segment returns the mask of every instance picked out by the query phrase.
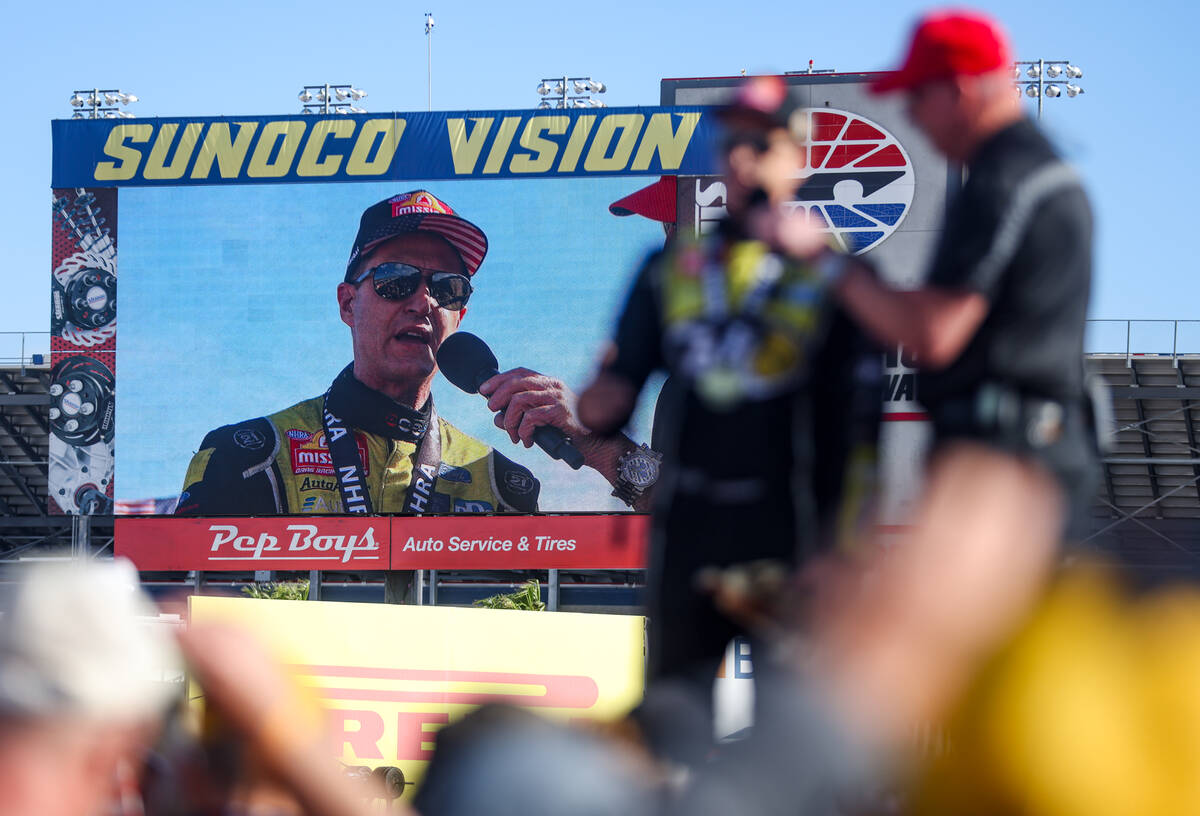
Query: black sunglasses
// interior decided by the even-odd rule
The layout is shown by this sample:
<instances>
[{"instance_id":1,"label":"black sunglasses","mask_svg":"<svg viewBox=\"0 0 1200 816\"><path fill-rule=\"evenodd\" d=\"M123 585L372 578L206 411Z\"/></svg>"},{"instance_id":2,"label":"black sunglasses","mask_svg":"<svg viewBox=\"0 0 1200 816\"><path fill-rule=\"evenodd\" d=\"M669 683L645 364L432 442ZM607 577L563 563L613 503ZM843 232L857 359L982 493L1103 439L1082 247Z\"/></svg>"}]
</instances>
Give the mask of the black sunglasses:
<instances>
[{"instance_id":1,"label":"black sunglasses","mask_svg":"<svg viewBox=\"0 0 1200 816\"><path fill-rule=\"evenodd\" d=\"M373 275L373 288L378 295L389 300L403 300L416 292L422 280L427 277L429 292L441 308L459 310L465 307L473 289L468 277L459 273L425 270L411 264L392 262L386 262L365 270L355 281L355 285Z\"/></svg>"}]
</instances>

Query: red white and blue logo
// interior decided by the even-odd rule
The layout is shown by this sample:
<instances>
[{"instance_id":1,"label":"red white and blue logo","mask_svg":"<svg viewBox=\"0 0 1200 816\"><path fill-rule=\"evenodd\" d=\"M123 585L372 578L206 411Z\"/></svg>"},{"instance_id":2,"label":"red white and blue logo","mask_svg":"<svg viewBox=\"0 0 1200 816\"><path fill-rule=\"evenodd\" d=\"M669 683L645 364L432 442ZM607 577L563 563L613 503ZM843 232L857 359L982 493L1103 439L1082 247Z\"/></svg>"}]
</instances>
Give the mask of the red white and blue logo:
<instances>
[{"instance_id":1,"label":"red white and blue logo","mask_svg":"<svg viewBox=\"0 0 1200 816\"><path fill-rule=\"evenodd\" d=\"M915 188L915 174L909 156L896 138L884 128L860 115L846 111L827 108L808 112L810 119L803 177L807 180L797 193L797 204L807 208L811 216L831 234L844 251L857 254L876 246L898 228L911 206Z\"/></svg>"}]
</instances>

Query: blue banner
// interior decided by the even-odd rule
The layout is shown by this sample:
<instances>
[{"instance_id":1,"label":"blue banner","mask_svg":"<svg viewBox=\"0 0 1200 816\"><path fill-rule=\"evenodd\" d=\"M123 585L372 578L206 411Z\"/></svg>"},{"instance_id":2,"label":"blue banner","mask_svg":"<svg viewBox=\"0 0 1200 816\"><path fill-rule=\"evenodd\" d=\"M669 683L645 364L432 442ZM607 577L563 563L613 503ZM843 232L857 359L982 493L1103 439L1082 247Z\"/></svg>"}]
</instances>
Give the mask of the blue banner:
<instances>
[{"instance_id":1,"label":"blue banner","mask_svg":"<svg viewBox=\"0 0 1200 816\"><path fill-rule=\"evenodd\" d=\"M705 175L715 172L713 149L717 124L707 107L642 107L556 111L525 110L338 115L70 120L53 120L53 187L164 186L369 181L642 175Z\"/></svg>"}]
</instances>

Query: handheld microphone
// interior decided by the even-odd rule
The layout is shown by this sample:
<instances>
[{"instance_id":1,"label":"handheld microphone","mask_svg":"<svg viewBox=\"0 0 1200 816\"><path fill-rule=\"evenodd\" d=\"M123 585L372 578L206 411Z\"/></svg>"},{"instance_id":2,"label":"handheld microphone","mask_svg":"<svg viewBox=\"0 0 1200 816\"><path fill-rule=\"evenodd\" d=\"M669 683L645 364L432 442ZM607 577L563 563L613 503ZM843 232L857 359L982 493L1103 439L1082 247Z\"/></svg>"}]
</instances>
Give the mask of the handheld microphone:
<instances>
[{"instance_id":1,"label":"handheld microphone","mask_svg":"<svg viewBox=\"0 0 1200 816\"><path fill-rule=\"evenodd\" d=\"M499 373L497 358L484 341L471 333L458 331L446 338L441 344L436 355L438 366L446 378L457 387L468 393L478 393L479 385ZM534 442L552 458L560 459L578 471L583 465L583 455L575 448L562 430L547 424L536 428L532 436Z\"/></svg>"}]
</instances>

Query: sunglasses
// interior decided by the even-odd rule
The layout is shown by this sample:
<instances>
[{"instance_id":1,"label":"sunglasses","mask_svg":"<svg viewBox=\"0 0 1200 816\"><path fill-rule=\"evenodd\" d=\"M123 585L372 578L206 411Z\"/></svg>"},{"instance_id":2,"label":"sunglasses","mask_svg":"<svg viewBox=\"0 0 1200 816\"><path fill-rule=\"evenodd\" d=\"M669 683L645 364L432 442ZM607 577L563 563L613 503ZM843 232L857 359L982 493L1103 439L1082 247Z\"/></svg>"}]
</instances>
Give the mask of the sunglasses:
<instances>
[{"instance_id":1,"label":"sunglasses","mask_svg":"<svg viewBox=\"0 0 1200 816\"><path fill-rule=\"evenodd\" d=\"M407 298L417 291L423 279L427 279L429 292L441 308L459 310L465 307L473 289L468 277L458 273L439 271L428 271L407 263L385 262L366 270L353 282L357 285L373 274L373 286L376 293L385 299L397 301Z\"/></svg>"}]
</instances>

